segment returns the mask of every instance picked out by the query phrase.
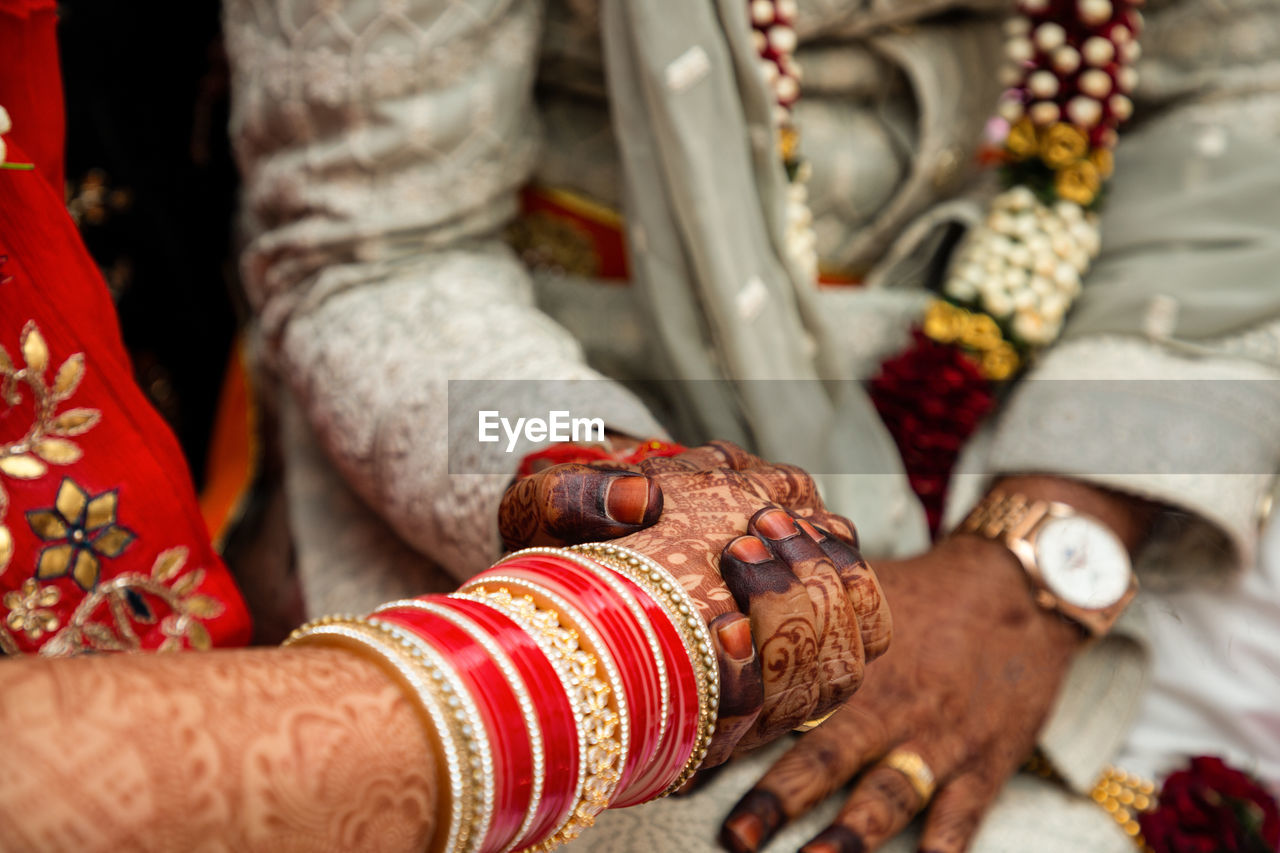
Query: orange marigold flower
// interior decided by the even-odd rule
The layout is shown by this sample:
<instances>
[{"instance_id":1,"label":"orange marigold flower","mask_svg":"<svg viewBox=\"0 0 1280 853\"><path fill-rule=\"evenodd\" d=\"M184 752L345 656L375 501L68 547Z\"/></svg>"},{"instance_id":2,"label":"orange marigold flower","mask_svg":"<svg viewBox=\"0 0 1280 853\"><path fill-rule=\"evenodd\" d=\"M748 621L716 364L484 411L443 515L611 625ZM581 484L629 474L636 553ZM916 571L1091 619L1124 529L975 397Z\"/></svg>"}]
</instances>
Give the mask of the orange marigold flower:
<instances>
[{"instance_id":1,"label":"orange marigold flower","mask_svg":"<svg viewBox=\"0 0 1280 853\"><path fill-rule=\"evenodd\" d=\"M1055 170L1065 168L1079 161L1086 155L1088 148L1087 138L1079 129L1067 123L1059 122L1049 127L1042 136L1039 150L1041 158L1046 165Z\"/></svg>"},{"instance_id":2,"label":"orange marigold flower","mask_svg":"<svg viewBox=\"0 0 1280 853\"><path fill-rule=\"evenodd\" d=\"M1101 178L1095 165L1086 159L1058 171L1055 182L1055 189L1059 197L1086 207L1094 201L1101 186Z\"/></svg>"},{"instance_id":3,"label":"orange marigold flower","mask_svg":"<svg viewBox=\"0 0 1280 853\"><path fill-rule=\"evenodd\" d=\"M1024 117L1014 124L1010 129L1005 141L1005 147L1014 158L1021 160L1029 158L1036 154L1038 146L1036 129L1030 118Z\"/></svg>"},{"instance_id":4,"label":"orange marigold flower","mask_svg":"<svg viewBox=\"0 0 1280 853\"><path fill-rule=\"evenodd\" d=\"M1111 150L1106 148L1096 148L1090 153L1089 158L1097 170L1103 180L1110 178L1114 171L1114 156Z\"/></svg>"}]
</instances>

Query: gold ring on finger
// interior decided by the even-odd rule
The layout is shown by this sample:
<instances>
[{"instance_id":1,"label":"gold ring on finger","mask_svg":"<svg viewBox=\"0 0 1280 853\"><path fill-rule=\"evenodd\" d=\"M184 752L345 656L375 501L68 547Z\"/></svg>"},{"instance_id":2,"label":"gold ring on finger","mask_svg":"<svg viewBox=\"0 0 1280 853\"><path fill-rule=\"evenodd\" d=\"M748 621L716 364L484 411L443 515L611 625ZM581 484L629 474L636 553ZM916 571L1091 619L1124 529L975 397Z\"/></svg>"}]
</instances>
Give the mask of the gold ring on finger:
<instances>
[{"instance_id":1,"label":"gold ring on finger","mask_svg":"<svg viewBox=\"0 0 1280 853\"><path fill-rule=\"evenodd\" d=\"M839 704L837 707L826 713L820 716L800 724L793 729L793 731L803 733L811 730L819 726L835 714L840 708Z\"/></svg>"},{"instance_id":2,"label":"gold ring on finger","mask_svg":"<svg viewBox=\"0 0 1280 853\"><path fill-rule=\"evenodd\" d=\"M904 775L920 798L922 807L930 801L936 789L936 777L921 755L914 751L906 749L895 749L887 754L878 764L890 768Z\"/></svg>"}]
</instances>

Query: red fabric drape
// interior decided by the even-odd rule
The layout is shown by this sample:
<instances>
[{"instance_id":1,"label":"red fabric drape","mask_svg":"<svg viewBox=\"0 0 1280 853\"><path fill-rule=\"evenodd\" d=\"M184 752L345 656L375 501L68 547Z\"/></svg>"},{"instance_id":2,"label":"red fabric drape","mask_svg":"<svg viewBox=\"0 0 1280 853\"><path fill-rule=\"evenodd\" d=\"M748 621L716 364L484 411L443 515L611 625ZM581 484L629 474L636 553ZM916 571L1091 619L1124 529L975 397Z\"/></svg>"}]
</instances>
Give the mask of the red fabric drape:
<instances>
[{"instance_id":1,"label":"red fabric drape","mask_svg":"<svg viewBox=\"0 0 1280 853\"><path fill-rule=\"evenodd\" d=\"M10 652L177 648L246 644L250 631L249 615L229 573L211 548L181 450L172 433L135 384L107 287L64 207L61 174L63 122L52 3L0 1L0 104L9 110L14 127L6 137L10 162L34 162L36 171L0 170L0 490L0 645Z\"/></svg>"}]
</instances>

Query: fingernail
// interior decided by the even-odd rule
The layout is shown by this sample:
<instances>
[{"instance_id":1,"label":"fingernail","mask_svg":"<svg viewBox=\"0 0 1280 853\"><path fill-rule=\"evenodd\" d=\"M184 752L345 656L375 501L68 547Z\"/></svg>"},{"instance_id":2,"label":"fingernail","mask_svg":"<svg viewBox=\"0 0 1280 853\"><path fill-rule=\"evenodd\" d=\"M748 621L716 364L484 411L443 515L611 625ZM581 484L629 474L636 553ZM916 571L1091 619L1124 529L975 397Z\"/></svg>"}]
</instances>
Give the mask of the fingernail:
<instances>
[{"instance_id":1,"label":"fingernail","mask_svg":"<svg viewBox=\"0 0 1280 853\"><path fill-rule=\"evenodd\" d=\"M728 551L736 558L745 563L754 564L765 562L772 557L771 553L765 545L757 538L753 536L743 536L732 542Z\"/></svg>"},{"instance_id":2,"label":"fingernail","mask_svg":"<svg viewBox=\"0 0 1280 853\"><path fill-rule=\"evenodd\" d=\"M820 542L827 537L818 531L811 523L803 519L798 519L794 522L802 530L815 542Z\"/></svg>"},{"instance_id":3,"label":"fingernail","mask_svg":"<svg viewBox=\"0 0 1280 853\"><path fill-rule=\"evenodd\" d=\"M776 509L765 513L756 519L755 527L769 539L779 540L787 538L797 533L796 523L787 513L780 509Z\"/></svg>"},{"instance_id":4,"label":"fingernail","mask_svg":"<svg viewBox=\"0 0 1280 853\"><path fill-rule=\"evenodd\" d=\"M763 835L763 825L760 819L754 814L742 814L727 821L722 829L721 842L724 847L733 853L754 853L757 849Z\"/></svg>"},{"instance_id":5,"label":"fingernail","mask_svg":"<svg viewBox=\"0 0 1280 853\"><path fill-rule=\"evenodd\" d=\"M843 826L832 826L825 830L800 849L800 853L864 853L865 845L862 839L858 834Z\"/></svg>"},{"instance_id":6,"label":"fingernail","mask_svg":"<svg viewBox=\"0 0 1280 853\"><path fill-rule=\"evenodd\" d=\"M721 845L734 853L753 853L775 833L784 818L781 803L776 795L766 790L752 789L740 800L721 829L720 839Z\"/></svg>"},{"instance_id":7,"label":"fingernail","mask_svg":"<svg viewBox=\"0 0 1280 853\"><path fill-rule=\"evenodd\" d=\"M721 646L730 657L737 661L745 661L750 659L754 653L749 620L744 615L717 628L717 636Z\"/></svg>"},{"instance_id":8,"label":"fingernail","mask_svg":"<svg viewBox=\"0 0 1280 853\"><path fill-rule=\"evenodd\" d=\"M608 486L605 503L605 511L612 520L626 524L637 525L644 521L649 499L649 480L643 476L619 476L613 478Z\"/></svg>"}]
</instances>

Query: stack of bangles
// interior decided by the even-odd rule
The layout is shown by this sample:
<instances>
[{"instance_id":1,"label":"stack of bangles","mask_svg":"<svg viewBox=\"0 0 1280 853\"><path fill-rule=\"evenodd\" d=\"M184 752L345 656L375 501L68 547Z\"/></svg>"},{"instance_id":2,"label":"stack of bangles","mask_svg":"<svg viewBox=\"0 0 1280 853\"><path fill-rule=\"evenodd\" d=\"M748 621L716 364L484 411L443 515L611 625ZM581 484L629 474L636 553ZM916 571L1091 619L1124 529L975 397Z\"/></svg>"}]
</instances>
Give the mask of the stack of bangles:
<instances>
[{"instance_id":1,"label":"stack of bangles","mask_svg":"<svg viewBox=\"0 0 1280 853\"><path fill-rule=\"evenodd\" d=\"M531 548L511 554L449 595L430 595L385 604L366 617L326 617L298 628L285 644L338 646L372 658L416 700L440 759L442 795L431 850L476 853L553 848L579 835L605 808L641 804L680 788L700 765L716 725L720 678L708 628L684 588L662 567L643 555L613 545L588 544L566 548Z\"/></svg>"}]
</instances>

